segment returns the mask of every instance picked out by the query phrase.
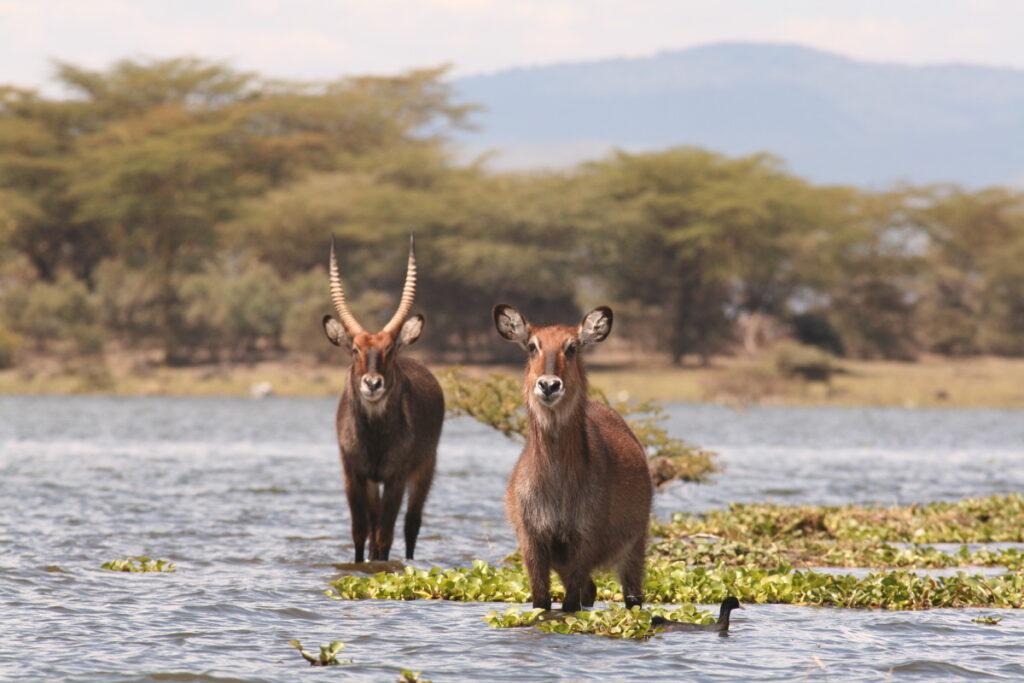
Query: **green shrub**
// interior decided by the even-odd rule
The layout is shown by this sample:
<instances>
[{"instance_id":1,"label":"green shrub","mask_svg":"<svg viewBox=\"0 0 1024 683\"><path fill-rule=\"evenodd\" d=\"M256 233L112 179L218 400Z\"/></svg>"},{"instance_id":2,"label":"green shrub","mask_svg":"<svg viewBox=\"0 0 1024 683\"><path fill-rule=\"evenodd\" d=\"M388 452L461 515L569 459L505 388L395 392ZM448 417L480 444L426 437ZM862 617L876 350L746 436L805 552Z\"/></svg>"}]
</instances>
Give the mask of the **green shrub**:
<instances>
[{"instance_id":1,"label":"green shrub","mask_svg":"<svg viewBox=\"0 0 1024 683\"><path fill-rule=\"evenodd\" d=\"M10 329L33 341L37 348L44 348L54 343L75 343L77 336L89 333L84 330L98 330L98 316L95 303L85 284L67 273L63 273L52 283L36 281L13 288L6 293L4 311Z\"/></svg>"},{"instance_id":2,"label":"green shrub","mask_svg":"<svg viewBox=\"0 0 1024 683\"><path fill-rule=\"evenodd\" d=\"M837 370L834 357L822 349L792 342L784 342L776 347L773 356L773 364L776 371L785 378L812 381L829 382L832 376Z\"/></svg>"},{"instance_id":3,"label":"green shrub","mask_svg":"<svg viewBox=\"0 0 1024 683\"><path fill-rule=\"evenodd\" d=\"M0 325L0 369L5 369L13 367L15 365L17 353L21 343L20 338L16 334Z\"/></svg>"},{"instance_id":4,"label":"green shrub","mask_svg":"<svg viewBox=\"0 0 1024 683\"><path fill-rule=\"evenodd\" d=\"M94 272L95 294L101 318L105 327L126 336L131 341L158 337L161 329L160 306L161 290L158 277L154 273L141 268L134 268L118 260L108 260L101 263Z\"/></svg>"},{"instance_id":5,"label":"green shrub","mask_svg":"<svg viewBox=\"0 0 1024 683\"><path fill-rule=\"evenodd\" d=\"M183 280L180 291L183 307L182 321L188 338L196 340L202 346L213 346L216 351L223 351L236 358L248 357L263 347L275 347L279 345L287 304L281 280L270 266L257 262L251 262L239 268L212 266L202 273L190 276Z\"/></svg>"},{"instance_id":6,"label":"green shrub","mask_svg":"<svg viewBox=\"0 0 1024 683\"><path fill-rule=\"evenodd\" d=\"M323 330L322 321L324 315L333 314L328 293L328 278L325 268L314 268L306 273L298 275L285 285L287 308L283 323L282 342L284 347L291 352L307 354L320 361L326 361L337 357L337 349L327 341Z\"/></svg>"}]
</instances>

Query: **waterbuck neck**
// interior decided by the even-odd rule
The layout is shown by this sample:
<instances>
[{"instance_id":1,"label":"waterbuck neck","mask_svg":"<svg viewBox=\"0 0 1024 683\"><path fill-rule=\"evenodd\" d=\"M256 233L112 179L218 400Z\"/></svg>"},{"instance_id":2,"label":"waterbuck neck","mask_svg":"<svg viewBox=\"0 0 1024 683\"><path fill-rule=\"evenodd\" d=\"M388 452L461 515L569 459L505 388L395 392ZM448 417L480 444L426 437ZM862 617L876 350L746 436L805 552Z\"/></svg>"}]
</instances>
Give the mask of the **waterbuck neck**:
<instances>
[{"instance_id":1,"label":"waterbuck neck","mask_svg":"<svg viewBox=\"0 0 1024 683\"><path fill-rule=\"evenodd\" d=\"M543 462L559 463L563 465L572 467L585 461L587 452L585 415L587 398L587 384L584 376L582 386L566 395L562 401L552 409L537 404L529 387L527 391L528 421L527 448L535 453L537 458Z\"/></svg>"}]
</instances>

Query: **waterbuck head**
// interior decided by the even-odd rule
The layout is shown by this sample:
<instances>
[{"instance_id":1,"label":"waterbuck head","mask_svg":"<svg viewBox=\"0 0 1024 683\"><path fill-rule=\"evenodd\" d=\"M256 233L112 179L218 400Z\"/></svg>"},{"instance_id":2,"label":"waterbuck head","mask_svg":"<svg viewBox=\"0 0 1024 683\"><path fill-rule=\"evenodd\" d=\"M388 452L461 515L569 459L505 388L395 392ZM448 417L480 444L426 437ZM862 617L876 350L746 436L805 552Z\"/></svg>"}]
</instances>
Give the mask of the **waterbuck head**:
<instances>
[{"instance_id":1,"label":"waterbuck head","mask_svg":"<svg viewBox=\"0 0 1024 683\"><path fill-rule=\"evenodd\" d=\"M603 306L595 309L586 315L578 326L559 325L543 326L531 326L522 314L512 306L500 304L493 309L493 318L499 334L506 340L519 344L528 354L524 391L531 412L542 415L547 411L565 412L586 399L587 387L586 376L579 352L586 346L602 342L610 334L613 318L611 309Z\"/></svg>"},{"instance_id":2,"label":"waterbuck head","mask_svg":"<svg viewBox=\"0 0 1024 683\"><path fill-rule=\"evenodd\" d=\"M376 333L369 333L362 327L348 308L339 273L333 237L331 242L330 261L330 287L331 299L339 319L326 315L323 320L324 330L329 340L335 345L350 350L352 357L350 381L366 405L373 407L382 407L396 380L395 360L400 349L413 343L418 339L422 331L424 320L422 314L408 317L415 298L417 272L413 240L411 236L406 278L398 309L382 330Z\"/></svg>"}]
</instances>

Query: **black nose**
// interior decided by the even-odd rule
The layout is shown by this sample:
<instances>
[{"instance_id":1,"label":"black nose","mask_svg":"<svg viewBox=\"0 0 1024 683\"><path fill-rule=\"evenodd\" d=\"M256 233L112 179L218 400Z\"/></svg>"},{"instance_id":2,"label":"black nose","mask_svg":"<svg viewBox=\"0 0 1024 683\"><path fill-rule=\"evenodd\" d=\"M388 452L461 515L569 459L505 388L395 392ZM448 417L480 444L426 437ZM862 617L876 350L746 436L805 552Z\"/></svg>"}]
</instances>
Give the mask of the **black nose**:
<instances>
[{"instance_id":1,"label":"black nose","mask_svg":"<svg viewBox=\"0 0 1024 683\"><path fill-rule=\"evenodd\" d=\"M545 396L550 396L560 390L562 386L561 380L557 378L542 378L538 380L538 384L542 392Z\"/></svg>"},{"instance_id":2,"label":"black nose","mask_svg":"<svg viewBox=\"0 0 1024 683\"><path fill-rule=\"evenodd\" d=\"M363 379L364 384L368 390L375 391L382 387L383 381L382 377L376 376L378 377L367 377Z\"/></svg>"}]
</instances>

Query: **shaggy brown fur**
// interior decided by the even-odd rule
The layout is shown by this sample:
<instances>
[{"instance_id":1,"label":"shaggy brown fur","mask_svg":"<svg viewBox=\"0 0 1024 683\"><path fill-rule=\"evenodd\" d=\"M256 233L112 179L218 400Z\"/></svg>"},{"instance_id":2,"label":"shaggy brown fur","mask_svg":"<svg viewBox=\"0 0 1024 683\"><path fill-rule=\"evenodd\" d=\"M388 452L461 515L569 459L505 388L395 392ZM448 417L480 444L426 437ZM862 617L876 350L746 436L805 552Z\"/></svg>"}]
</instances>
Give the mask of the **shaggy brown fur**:
<instances>
[{"instance_id":1,"label":"shaggy brown fur","mask_svg":"<svg viewBox=\"0 0 1024 683\"><path fill-rule=\"evenodd\" d=\"M411 236L406 280L398 310L380 333L367 333L348 309L332 239L330 261L331 298L341 321L327 315L323 319L324 330L331 343L350 351L353 360L347 383L337 409L336 426L350 514L356 562L363 562L365 543L369 537L371 560L388 560L394 533L394 527L406 489L410 491L405 520L406 559L413 559L424 506L431 487L444 415L443 392L435 377L420 363L399 357L399 351L419 339L424 323L423 315L408 316L414 301L416 285L416 264Z\"/></svg>"},{"instance_id":2,"label":"shaggy brown fur","mask_svg":"<svg viewBox=\"0 0 1024 683\"><path fill-rule=\"evenodd\" d=\"M365 542L369 538L369 560L388 560L396 521L406 488L409 493L404 525L406 559L413 559L424 506L431 487L436 461L436 452L444 418L444 397L439 383L426 367L412 359L396 358L385 366L383 374L388 392L381 406L366 403L356 389L365 370L357 357L351 368L347 384L337 409L336 424L347 497L349 503L356 562L363 562Z\"/></svg>"},{"instance_id":3,"label":"shaggy brown fur","mask_svg":"<svg viewBox=\"0 0 1024 683\"><path fill-rule=\"evenodd\" d=\"M526 445L512 473L506 495L507 512L514 527L530 581L534 607L551 608L550 569L557 571L567 591L561 608L568 612L593 605L597 593L591 574L598 568L614 568L618 574L627 606L642 605L645 548L653 491L644 450L626 423L613 409L587 399L587 377L580 355L581 348L604 340L611 330L612 310L600 307L586 316L579 326L532 327L514 307L498 305L494 311L495 323L502 337L520 344L529 352L523 393L529 413L529 428Z\"/></svg>"}]
</instances>

